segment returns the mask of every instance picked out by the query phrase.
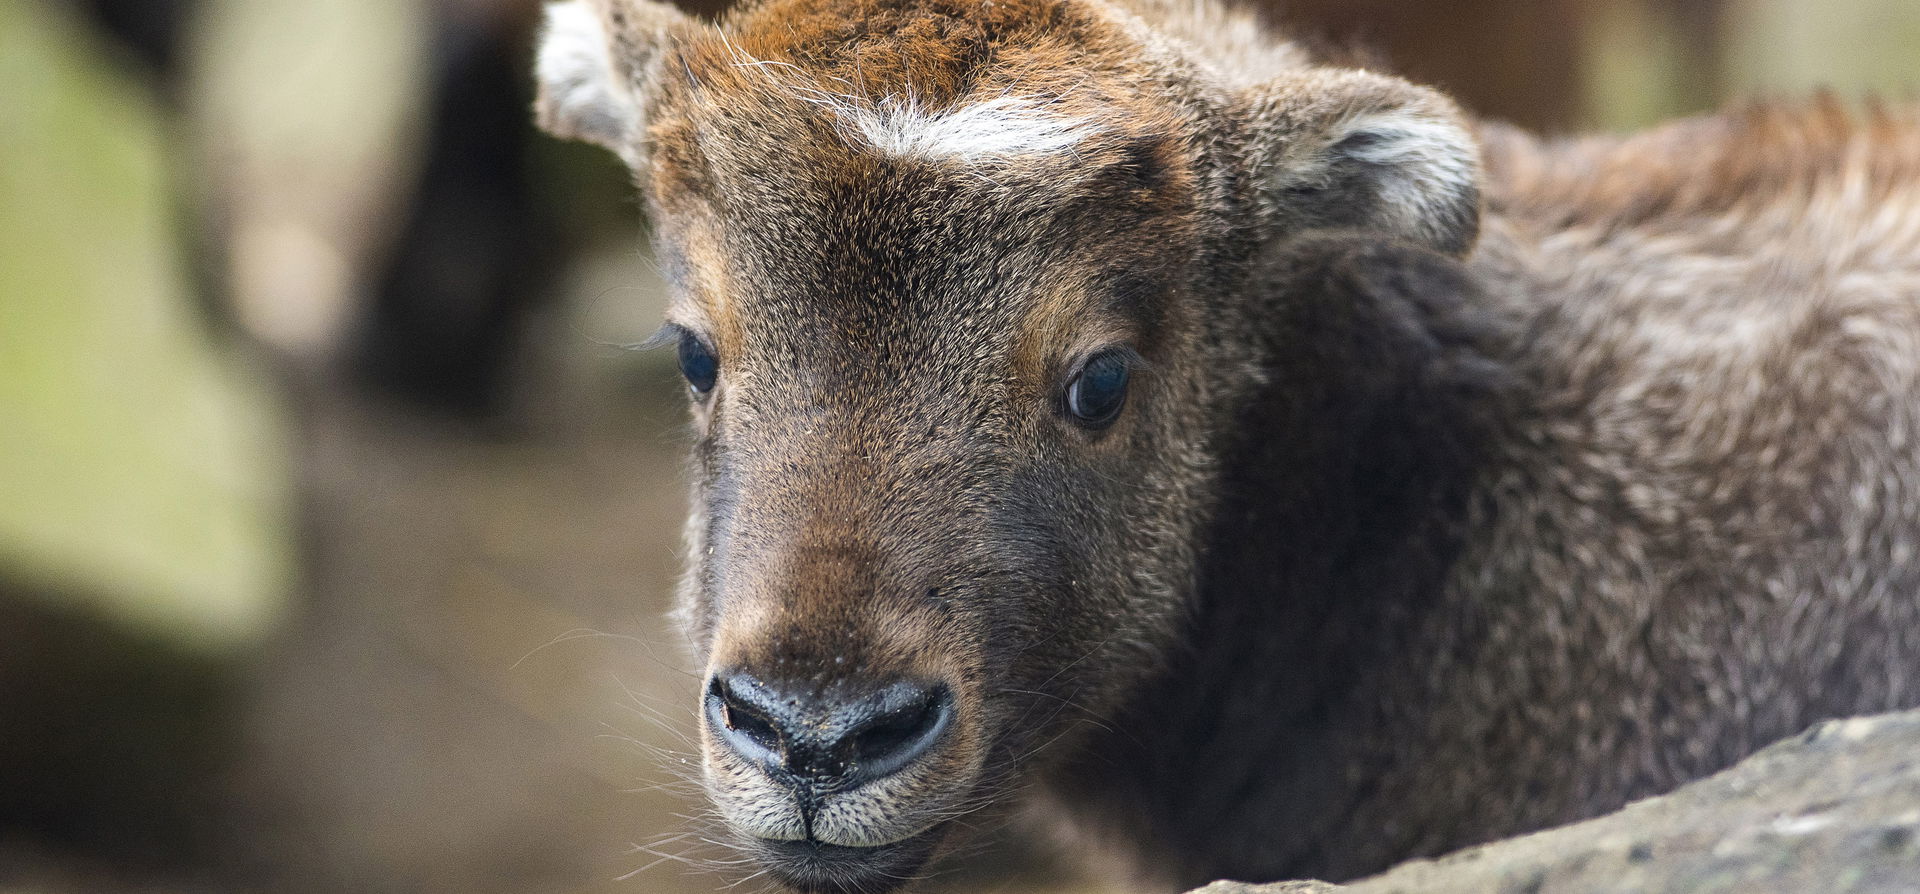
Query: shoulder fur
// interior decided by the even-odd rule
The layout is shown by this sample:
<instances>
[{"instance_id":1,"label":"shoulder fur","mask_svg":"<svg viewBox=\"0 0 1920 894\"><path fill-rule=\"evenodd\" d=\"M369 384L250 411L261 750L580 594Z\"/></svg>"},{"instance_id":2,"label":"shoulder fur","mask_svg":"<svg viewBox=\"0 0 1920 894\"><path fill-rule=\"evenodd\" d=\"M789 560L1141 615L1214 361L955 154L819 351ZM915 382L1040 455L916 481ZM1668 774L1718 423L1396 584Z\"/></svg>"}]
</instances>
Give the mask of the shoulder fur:
<instances>
[{"instance_id":1,"label":"shoulder fur","mask_svg":"<svg viewBox=\"0 0 1920 894\"><path fill-rule=\"evenodd\" d=\"M1920 106L1873 104L1855 110L1828 95L1810 102L1757 104L1743 110L1685 120L1629 136L1542 140L1501 125L1482 126L1489 210L1524 228L1712 237L1734 250L1762 242L1830 251L1841 245L1858 254L1907 259L1895 266L1920 266L1913 258L1920 249Z\"/></svg>"}]
</instances>

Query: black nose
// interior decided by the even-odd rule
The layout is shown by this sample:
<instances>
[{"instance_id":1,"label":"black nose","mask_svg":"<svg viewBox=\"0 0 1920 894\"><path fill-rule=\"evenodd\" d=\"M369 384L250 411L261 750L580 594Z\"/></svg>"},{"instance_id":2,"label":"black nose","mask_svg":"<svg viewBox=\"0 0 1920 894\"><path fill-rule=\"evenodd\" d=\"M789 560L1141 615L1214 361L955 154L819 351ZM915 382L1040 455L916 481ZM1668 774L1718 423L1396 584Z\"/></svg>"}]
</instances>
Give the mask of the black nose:
<instances>
[{"instance_id":1,"label":"black nose","mask_svg":"<svg viewBox=\"0 0 1920 894\"><path fill-rule=\"evenodd\" d=\"M710 729L731 748L773 772L849 788L897 773L931 750L952 722L954 711L950 692L946 686L899 681L874 690L855 690L852 696L832 694L845 686L822 693L807 693L766 683L741 672L715 676L708 688L704 706Z\"/></svg>"}]
</instances>

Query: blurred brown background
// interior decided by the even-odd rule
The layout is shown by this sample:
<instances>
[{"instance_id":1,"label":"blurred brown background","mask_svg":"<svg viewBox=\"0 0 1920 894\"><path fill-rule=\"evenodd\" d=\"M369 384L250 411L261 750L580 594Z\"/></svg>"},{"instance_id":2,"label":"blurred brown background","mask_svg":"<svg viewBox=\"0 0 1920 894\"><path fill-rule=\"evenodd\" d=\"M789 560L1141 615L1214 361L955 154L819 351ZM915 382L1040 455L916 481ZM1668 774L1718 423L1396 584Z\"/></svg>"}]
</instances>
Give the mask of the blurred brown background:
<instances>
[{"instance_id":1,"label":"blurred brown background","mask_svg":"<svg viewBox=\"0 0 1920 894\"><path fill-rule=\"evenodd\" d=\"M0 0L0 892L223 891L686 892L718 890L725 880L687 863L724 854L685 834L695 813L682 755L696 681L663 615L673 580L682 498L683 404L668 356L628 349L656 327L662 298L626 175L602 152L543 139L527 125L533 0ZM1294 0L1273 15L1330 52L1367 55L1451 90L1477 111L1552 130L1631 127L1753 93L1908 91L1920 78L1920 0ZM947 889L1010 892L1097 890L1096 884L1018 833L945 881Z\"/></svg>"}]
</instances>

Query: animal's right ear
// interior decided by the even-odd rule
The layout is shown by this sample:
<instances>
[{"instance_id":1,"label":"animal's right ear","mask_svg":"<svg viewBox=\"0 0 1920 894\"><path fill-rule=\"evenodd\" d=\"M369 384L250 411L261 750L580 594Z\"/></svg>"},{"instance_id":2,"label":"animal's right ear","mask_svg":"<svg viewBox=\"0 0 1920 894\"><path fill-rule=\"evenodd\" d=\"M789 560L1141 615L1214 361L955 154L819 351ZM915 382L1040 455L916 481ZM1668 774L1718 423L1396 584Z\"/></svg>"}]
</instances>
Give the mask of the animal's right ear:
<instances>
[{"instance_id":1,"label":"animal's right ear","mask_svg":"<svg viewBox=\"0 0 1920 894\"><path fill-rule=\"evenodd\" d=\"M538 92L535 109L538 125L556 136L588 142L612 150L637 170L641 165L646 112L642 101L643 89L674 28L690 21L688 16L671 6L651 0L570 0L548 4L536 69Z\"/></svg>"},{"instance_id":2,"label":"animal's right ear","mask_svg":"<svg viewBox=\"0 0 1920 894\"><path fill-rule=\"evenodd\" d=\"M1324 68L1290 73L1249 91L1245 113L1249 133L1248 162L1264 212L1295 235L1323 229L1343 229L1375 233L1410 242L1456 257L1466 254L1475 241L1479 220L1479 149L1460 110L1442 94L1393 77L1360 70Z\"/></svg>"}]
</instances>

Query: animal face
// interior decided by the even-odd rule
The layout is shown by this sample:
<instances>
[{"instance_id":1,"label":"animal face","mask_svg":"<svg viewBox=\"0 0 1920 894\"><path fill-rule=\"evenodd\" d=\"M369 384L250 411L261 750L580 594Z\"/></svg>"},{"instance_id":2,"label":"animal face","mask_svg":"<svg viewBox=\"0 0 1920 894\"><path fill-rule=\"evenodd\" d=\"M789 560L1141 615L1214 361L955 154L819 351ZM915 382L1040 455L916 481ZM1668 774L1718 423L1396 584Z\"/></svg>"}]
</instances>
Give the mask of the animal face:
<instances>
[{"instance_id":1,"label":"animal face","mask_svg":"<svg viewBox=\"0 0 1920 894\"><path fill-rule=\"evenodd\" d=\"M910 879L956 830L982 821L1055 750L1117 704L1176 640L1189 599L1219 437L1235 398L1263 374L1221 303L1236 290L1236 259L1273 230L1365 224L1450 246L1473 204L1411 177L1403 162L1438 158L1406 143L1460 135L1447 110L1423 91L1371 75L1320 76L1339 103L1290 80L1297 97L1245 94L1146 37L1140 20L1111 8L1066 1L870 4L777 0L705 29L658 5L605 1L553 6L541 64L543 124L614 148L640 173L675 296L666 333L676 345L696 424L696 483L681 613L707 672L700 732L708 792L740 845L787 885L806 891L886 891ZM1285 114L1289 142L1247 138L1247 121ZM1275 194L1295 198L1285 209L1247 216ZM1282 172L1251 193L1243 185L1259 170Z\"/></svg>"},{"instance_id":2,"label":"animal face","mask_svg":"<svg viewBox=\"0 0 1920 894\"><path fill-rule=\"evenodd\" d=\"M681 203L682 214L665 213L661 252L686 285L671 315L700 437L688 614L710 678L703 715L709 789L736 833L798 887L832 887L836 880L909 875L951 825L994 799L1037 746L1087 717L1116 666L1148 663L1181 608L1179 574L1191 476L1137 473L1176 467L1188 439L1160 434L1186 426L1189 386L1170 362L1192 351L1170 296L1189 290L1195 245L1191 178L1159 143L1136 134L1086 135L1083 149L1017 165L959 164L873 148L834 130L813 136L765 135L781 152L704 159L697 173L657 163L651 179L659 205ZM743 120L692 126L741 133L762 125Z\"/></svg>"}]
</instances>

